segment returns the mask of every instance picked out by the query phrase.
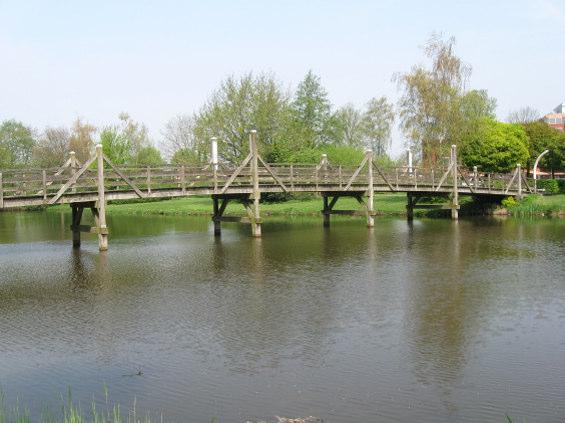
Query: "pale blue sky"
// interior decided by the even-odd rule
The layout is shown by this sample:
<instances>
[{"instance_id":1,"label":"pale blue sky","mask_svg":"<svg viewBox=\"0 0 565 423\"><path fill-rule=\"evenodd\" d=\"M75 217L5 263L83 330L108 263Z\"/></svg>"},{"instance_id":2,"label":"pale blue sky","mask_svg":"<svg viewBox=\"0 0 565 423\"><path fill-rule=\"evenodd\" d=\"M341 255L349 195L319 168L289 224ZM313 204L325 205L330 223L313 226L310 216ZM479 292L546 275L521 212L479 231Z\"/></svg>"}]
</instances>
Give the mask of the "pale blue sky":
<instances>
[{"instance_id":1,"label":"pale blue sky","mask_svg":"<svg viewBox=\"0 0 565 423\"><path fill-rule=\"evenodd\" d=\"M470 87L487 89L498 101L497 115L503 120L511 110L527 104L545 113L565 99L565 0L467 1L305 1L129 1L0 1L0 119L17 118L41 130L46 126L69 125L78 115L98 125L115 121L118 112L127 111L136 119L147 124L156 143L166 121L178 114L194 112L224 77L251 71L271 71L290 88L295 86L309 69L320 75L332 101L338 106L350 102L361 107L370 97L385 95L395 101L399 94L390 77L395 73L409 70L412 65L424 60L420 47L434 30L457 38L457 53L474 68ZM403 141L396 131L393 151L399 151Z\"/></svg>"}]
</instances>

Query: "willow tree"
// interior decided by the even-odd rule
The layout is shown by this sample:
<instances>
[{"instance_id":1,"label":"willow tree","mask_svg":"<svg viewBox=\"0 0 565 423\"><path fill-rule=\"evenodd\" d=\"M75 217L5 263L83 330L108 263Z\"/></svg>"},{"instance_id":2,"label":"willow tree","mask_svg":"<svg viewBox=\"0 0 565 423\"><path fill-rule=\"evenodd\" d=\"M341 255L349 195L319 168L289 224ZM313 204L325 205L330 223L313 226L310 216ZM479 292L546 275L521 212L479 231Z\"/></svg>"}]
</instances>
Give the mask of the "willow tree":
<instances>
[{"instance_id":1,"label":"willow tree","mask_svg":"<svg viewBox=\"0 0 565 423\"><path fill-rule=\"evenodd\" d=\"M463 140L468 127L468 118L465 112L464 101L466 86L471 73L471 67L463 62L454 52L455 42L454 37L444 40L441 36L434 34L425 45L424 51L431 64L429 68L419 65L413 67L409 73L397 74L394 78L402 92L398 105L400 125L402 130L416 152L419 152L422 160L426 165L435 165L440 159L449 155L449 145L454 144L460 144Z\"/></svg>"},{"instance_id":2,"label":"willow tree","mask_svg":"<svg viewBox=\"0 0 565 423\"><path fill-rule=\"evenodd\" d=\"M94 149L94 135L96 134L97 128L94 126L77 118L74 122L71 128L69 142L69 149L75 152L78 159L83 162L87 161Z\"/></svg>"}]
</instances>

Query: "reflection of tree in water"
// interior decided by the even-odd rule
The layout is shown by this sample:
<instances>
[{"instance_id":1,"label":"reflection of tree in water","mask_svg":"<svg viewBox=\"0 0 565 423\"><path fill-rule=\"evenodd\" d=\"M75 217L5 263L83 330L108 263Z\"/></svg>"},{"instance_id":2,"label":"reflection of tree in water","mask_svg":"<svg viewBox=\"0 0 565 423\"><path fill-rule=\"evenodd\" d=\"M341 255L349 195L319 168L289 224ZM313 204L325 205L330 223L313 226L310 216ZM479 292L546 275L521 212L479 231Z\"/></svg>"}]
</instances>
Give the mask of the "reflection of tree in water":
<instances>
[{"instance_id":1,"label":"reflection of tree in water","mask_svg":"<svg viewBox=\"0 0 565 423\"><path fill-rule=\"evenodd\" d=\"M342 306L339 282L334 279L333 270L341 266L343 262L359 256L366 260L364 252L367 248L365 241L359 242L359 233L346 231L307 231L303 233L296 227L288 232L278 233L271 238L268 233L260 240L248 238L235 243L226 242L221 249L222 272L212 284L213 296L223 298L211 308L191 315L198 320L192 324L207 326L212 324L215 338L223 350L224 359L229 361L231 370L253 373L262 367L277 367L281 360L298 357L312 364L320 363L327 348L328 339L335 334L335 329L339 324L336 319ZM365 235L368 230L361 225L360 229ZM214 251L218 253L219 245L214 245Z\"/></svg>"},{"instance_id":2,"label":"reflection of tree in water","mask_svg":"<svg viewBox=\"0 0 565 423\"><path fill-rule=\"evenodd\" d=\"M413 371L420 382L438 386L442 392L440 396L449 412L454 412L456 407L450 398L452 386L459 381L466 363L469 345L473 340L479 330L481 316L488 301L488 292L466 278L473 264L470 259L476 255L470 252L480 247L481 239L468 233L476 230L465 222L454 221L450 230L435 230L435 225L445 225L445 222L429 222L414 234L418 246L409 252L414 256L407 259L407 266L413 267L413 271L409 273L407 310L406 325L408 329L407 341L412 354L414 366Z\"/></svg>"}]
</instances>

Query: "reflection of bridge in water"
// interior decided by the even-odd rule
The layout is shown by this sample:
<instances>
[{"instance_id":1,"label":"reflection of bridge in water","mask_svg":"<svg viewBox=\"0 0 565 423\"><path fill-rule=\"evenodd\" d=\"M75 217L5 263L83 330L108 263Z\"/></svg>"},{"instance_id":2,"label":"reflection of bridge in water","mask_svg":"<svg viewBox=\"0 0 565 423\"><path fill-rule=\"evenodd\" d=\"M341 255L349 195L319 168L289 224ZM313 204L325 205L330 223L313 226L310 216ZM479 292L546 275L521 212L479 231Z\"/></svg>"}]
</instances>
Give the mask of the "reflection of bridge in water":
<instances>
[{"instance_id":1,"label":"reflection of bridge in water","mask_svg":"<svg viewBox=\"0 0 565 423\"><path fill-rule=\"evenodd\" d=\"M368 227L374 226L374 194L381 192L407 192L407 216L411 220L415 208L442 208L451 210L451 218L458 219L459 195L493 198L511 195L520 197L531 189L519 166L511 174L479 173L476 167L470 173L457 164L456 147L452 146L449 166L434 169L411 167L381 168L374 162L372 151L367 151L358 167L332 166L324 156L318 165L286 164L267 164L258 153L256 131L250 133L250 152L239 166L212 163L204 167L169 166L149 167L118 167L105 156L100 145L96 146L96 154L82 165L72 152L65 165L57 169L25 169L7 170L0 173L0 209L68 203L72 209L73 246L80 247L80 232L98 233L100 251L108 247L108 229L106 224L105 207L107 201L117 200L150 199L195 196L212 196L214 233L219 236L222 222L245 222L251 225L253 236L261 236L260 198L263 193L316 193L322 196L324 225L329 227L331 214L366 216ZM359 202L362 210L340 210L334 208L341 197L353 197ZM230 201L239 201L247 212L245 217L223 215ZM90 208L95 219L95 227L80 224L84 208ZM446 197L446 204L421 204L420 200L432 196Z\"/></svg>"}]
</instances>

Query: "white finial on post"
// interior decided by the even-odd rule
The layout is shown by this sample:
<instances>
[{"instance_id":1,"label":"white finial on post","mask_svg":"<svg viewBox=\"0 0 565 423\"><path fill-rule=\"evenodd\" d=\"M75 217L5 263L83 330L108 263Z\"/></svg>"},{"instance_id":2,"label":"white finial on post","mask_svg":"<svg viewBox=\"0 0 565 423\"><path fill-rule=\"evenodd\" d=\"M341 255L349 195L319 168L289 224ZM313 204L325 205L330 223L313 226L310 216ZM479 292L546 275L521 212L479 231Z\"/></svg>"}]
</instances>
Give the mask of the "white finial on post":
<instances>
[{"instance_id":1,"label":"white finial on post","mask_svg":"<svg viewBox=\"0 0 565 423\"><path fill-rule=\"evenodd\" d=\"M211 141L211 160L213 167L214 165L214 170L218 170L218 149L217 138L212 136Z\"/></svg>"},{"instance_id":2,"label":"white finial on post","mask_svg":"<svg viewBox=\"0 0 565 423\"><path fill-rule=\"evenodd\" d=\"M320 161L321 167L325 170L327 167L328 163L327 154L323 153L322 155L321 153L321 163Z\"/></svg>"},{"instance_id":3,"label":"white finial on post","mask_svg":"<svg viewBox=\"0 0 565 423\"><path fill-rule=\"evenodd\" d=\"M408 149L406 150L407 154L407 169L409 174L411 174L413 169L413 162L412 153L410 149Z\"/></svg>"}]
</instances>

